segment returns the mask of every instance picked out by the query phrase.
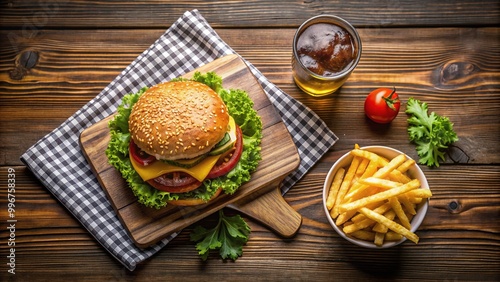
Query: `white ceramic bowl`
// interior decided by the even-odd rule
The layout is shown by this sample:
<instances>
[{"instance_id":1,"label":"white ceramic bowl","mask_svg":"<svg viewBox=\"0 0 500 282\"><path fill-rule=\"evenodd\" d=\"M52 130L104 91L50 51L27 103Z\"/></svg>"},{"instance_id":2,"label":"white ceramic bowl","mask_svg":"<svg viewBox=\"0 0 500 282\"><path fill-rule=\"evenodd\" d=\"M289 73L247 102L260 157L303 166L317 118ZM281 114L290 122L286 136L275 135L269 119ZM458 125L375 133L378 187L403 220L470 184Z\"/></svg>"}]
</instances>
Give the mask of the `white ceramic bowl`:
<instances>
[{"instance_id":1,"label":"white ceramic bowl","mask_svg":"<svg viewBox=\"0 0 500 282\"><path fill-rule=\"evenodd\" d=\"M379 249L392 247L402 243L407 239L404 237L398 241L387 241L381 246L377 246L372 242L357 239L346 235L341 228L336 225L335 222L330 215L329 211L326 206L326 198L327 198L330 186L336 173L339 168L343 167L347 169L351 162L353 157L350 153L346 153L334 163L326 177L323 188L323 207L329 222L335 231L341 236L347 240L357 245L368 248L374 248ZM362 149L376 153L386 158L391 159L403 153L393 148L382 146L369 146L360 148ZM418 229L426 214L428 209L428 200L421 202L417 208L417 214L411 219L411 231L414 232ZM408 175L412 178L417 178L421 184L421 188L429 189L426 177L418 165L416 164L408 170Z\"/></svg>"}]
</instances>

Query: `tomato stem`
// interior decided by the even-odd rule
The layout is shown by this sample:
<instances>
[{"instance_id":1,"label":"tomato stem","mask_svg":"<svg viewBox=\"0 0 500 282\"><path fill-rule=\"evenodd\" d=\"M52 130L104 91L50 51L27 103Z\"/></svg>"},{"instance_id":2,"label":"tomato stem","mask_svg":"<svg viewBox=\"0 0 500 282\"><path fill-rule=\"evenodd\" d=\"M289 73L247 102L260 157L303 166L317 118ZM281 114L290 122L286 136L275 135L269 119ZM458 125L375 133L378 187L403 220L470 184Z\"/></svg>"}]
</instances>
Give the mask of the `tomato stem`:
<instances>
[{"instance_id":1,"label":"tomato stem","mask_svg":"<svg viewBox=\"0 0 500 282\"><path fill-rule=\"evenodd\" d=\"M399 97L393 98L392 98L396 92L396 88L394 87L392 92L391 93L388 97L382 97L386 102L387 106L394 111L396 111L397 110L393 104L399 102Z\"/></svg>"}]
</instances>

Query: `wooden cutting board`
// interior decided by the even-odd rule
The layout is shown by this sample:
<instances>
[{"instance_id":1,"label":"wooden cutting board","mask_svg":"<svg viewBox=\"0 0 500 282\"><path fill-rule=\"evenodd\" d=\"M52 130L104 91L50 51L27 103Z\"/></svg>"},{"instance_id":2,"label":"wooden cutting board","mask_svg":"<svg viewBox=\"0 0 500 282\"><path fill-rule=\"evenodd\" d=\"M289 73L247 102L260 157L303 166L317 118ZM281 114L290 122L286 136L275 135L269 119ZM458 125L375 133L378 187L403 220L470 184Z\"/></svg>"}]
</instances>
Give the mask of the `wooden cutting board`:
<instances>
[{"instance_id":1,"label":"wooden cutting board","mask_svg":"<svg viewBox=\"0 0 500 282\"><path fill-rule=\"evenodd\" d=\"M297 150L286 127L272 105L259 83L239 56L235 55L228 55L195 70L203 73L213 71L223 78L223 87L228 88L236 88L246 90L254 102L254 106L263 121L263 137L261 145L262 160L252 176L251 180L240 187L235 194L219 196L216 200L205 205L194 207L178 207L171 205L161 209L151 209L137 202L136 198L119 172L112 166L108 162L105 152L110 139L108 125L111 116L93 125L82 132L80 138L80 143L84 154L123 224L128 231L136 245L140 247L147 247L154 244L165 237L190 225L228 205L232 208L236 209L261 222L279 234L285 237L293 236L299 228L302 220L301 216L286 203L278 188L283 178L298 167L300 160ZM188 78L192 77L194 71L183 76Z\"/></svg>"}]
</instances>

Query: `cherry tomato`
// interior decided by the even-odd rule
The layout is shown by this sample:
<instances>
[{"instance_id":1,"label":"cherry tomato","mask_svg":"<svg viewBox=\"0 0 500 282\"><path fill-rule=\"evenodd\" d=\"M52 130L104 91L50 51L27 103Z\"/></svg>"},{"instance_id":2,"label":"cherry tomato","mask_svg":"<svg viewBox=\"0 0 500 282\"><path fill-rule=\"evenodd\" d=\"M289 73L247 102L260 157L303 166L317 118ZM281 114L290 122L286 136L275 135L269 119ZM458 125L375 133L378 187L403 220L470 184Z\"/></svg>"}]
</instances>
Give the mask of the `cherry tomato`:
<instances>
[{"instance_id":1,"label":"cherry tomato","mask_svg":"<svg viewBox=\"0 0 500 282\"><path fill-rule=\"evenodd\" d=\"M365 113L372 121L379 123L388 123L395 119L399 112L400 108L400 100L398 95L395 89L383 88L379 88L372 91L367 97L365 101L364 107Z\"/></svg>"},{"instance_id":2,"label":"cherry tomato","mask_svg":"<svg viewBox=\"0 0 500 282\"><path fill-rule=\"evenodd\" d=\"M226 174L234 168L239 161L242 154L243 148L243 141L242 132L239 126L236 126L236 135L237 139L235 143L234 149L228 150L230 151L220 158L218 163L214 166L207 176L208 180L209 179L215 178Z\"/></svg>"},{"instance_id":3,"label":"cherry tomato","mask_svg":"<svg viewBox=\"0 0 500 282\"><path fill-rule=\"evenodd\" d=\"M131 140L130 139L129 148L129 152L135 161L144 166L146 166L156 161L155 157L148 154L142 150Z\"/></svg>"}]
</instances>

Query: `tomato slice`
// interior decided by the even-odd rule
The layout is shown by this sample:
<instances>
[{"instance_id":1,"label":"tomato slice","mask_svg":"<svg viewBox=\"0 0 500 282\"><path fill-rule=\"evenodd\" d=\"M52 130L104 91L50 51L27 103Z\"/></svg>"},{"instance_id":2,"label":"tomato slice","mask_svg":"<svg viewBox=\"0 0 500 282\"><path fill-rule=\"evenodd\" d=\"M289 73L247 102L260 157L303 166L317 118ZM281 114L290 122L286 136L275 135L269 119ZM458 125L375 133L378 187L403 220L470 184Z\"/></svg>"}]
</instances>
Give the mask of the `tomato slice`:
<instances>
[{"instance_id":1,"label":"tomato slice","mask_svg":"<svg viewBox=\"0 0 500 282\"><path fill-rule=\"evenodd\" d=\"M137 146L133 141L134 140L130 140L129 148L129 152L135 161L144 166L146 166L156 161L156 158L153 156L148 154Z\"/></svg>"},{"instance_id":2,"label":"tomato slice","mask_svg":"<svg viewBox=\"0 0 500 282\"><path fill-rule=\"evenodd\" d=\"M194 190L199 187L202 183L189 174L181 172L173 172L171 173L167 173L160 176L147 181L150 185L159 190L167 192L176 193L183 193L188 192Z\"/></svg>"},{"instance_id":3,"label":"tomato slice","mask_svg":"<svg viewBox=\"0 0 500 282\"><path fill-rule=\"evenodd\" d=\"M226 174L234 168L238 162L242 154L243 148L243 140L241 128L238 126L236 126L236 131L237 139L234 148L230 150L222 156L206 177L208 179L212 179Z\"/></svg>"}]
</instances>

